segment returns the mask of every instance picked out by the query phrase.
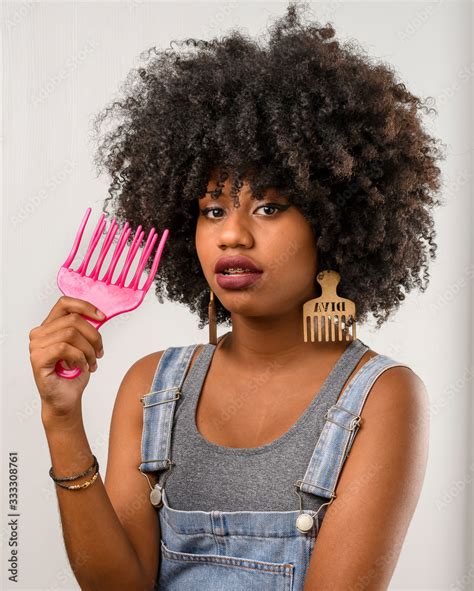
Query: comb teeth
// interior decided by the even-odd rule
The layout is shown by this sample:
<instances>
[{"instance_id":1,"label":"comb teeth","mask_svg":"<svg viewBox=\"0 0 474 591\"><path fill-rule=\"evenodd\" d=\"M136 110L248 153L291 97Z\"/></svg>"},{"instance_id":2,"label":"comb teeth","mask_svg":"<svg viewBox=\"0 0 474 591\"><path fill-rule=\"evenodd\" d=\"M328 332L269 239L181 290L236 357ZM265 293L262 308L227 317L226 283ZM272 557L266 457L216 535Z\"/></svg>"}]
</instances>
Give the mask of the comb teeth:
<instances>
[{"instance_id":1,"label":"comb teeth","mask_svg":"<svg viewBox=\"0 0 474 591\"><path fill-rule=\"evenodd\" d=\"M336 271L328 269L320 272L316 277L321 287L322 293L320 297L314 298L304 303L303 308L304 342L308 342L308 318L310 322L310 340L314 342L316 329L318 341L350 341L356 339L356 326L355 322L356 312L356 307L354 302L337 294L337 286L340 281L340 274ZM348 322L351 322L352 336L348 330Z\"/></svg>"},{"instance_id":2,"label":"comb teeth","mask_svg":"<svg viewBox=\"0 0 474 591\"><path fill-rule=\"evenodd\" d=\"M309 326L310 339L313 343L314 341L323 342L350 341L356 339L356 325L351 314L347 315L344 314L340 315L336 314L330 315L325 315L316 314L312 315L306 315L304 319L304 341L308 342L308 320ZM349 321L353 322L350 328L346 325ZM344 336L343 332L344 330L348 330ZM352 333L350 332L352 327Z\"/></svg>"},{"instance_id":3,"label":"comb teeth","mask_svg":"<svg viewBox=\"0 0 474 591\"><path fill-rule=\"evenodd\" d=\"M92 207L87 209L75 238L72 249L62 267L77 274L84 279L91 279L97 283L140 291L146 293L154 279L165 244L169 234L169 229L164 229L153 259L150 272L141 289L139 285L142 275L158 237L155 227L150 230L146 243L142 250L139 262L134 275L129 284L125 285L127 275L137 252L141 245L145 233L140 224L136 231L131 245L128 249L126 259L118 279L112 284L113 274L132 231L128 221L126 221L114 250L112 258L103 277L99 278L100 271L105 258L112 244L118 229L118 225L115 218L113 219L101 248L99 256L91 273L87 276L86 272L91 258L101 238L106 225L105 214L102 214L95 228L82 261L77 269L73 270L71 266L78 250Z\"/></svg>"}]
</instances>

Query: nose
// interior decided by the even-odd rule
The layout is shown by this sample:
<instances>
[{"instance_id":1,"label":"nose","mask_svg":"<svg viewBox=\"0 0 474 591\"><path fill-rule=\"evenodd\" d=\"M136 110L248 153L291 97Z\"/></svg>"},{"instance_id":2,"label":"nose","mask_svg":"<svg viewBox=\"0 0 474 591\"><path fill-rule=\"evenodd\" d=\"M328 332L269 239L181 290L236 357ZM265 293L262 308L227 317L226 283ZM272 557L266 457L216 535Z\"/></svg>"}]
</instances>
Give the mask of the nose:
<instances>
[{"instance_id":1,"label":"nose","mask_svg":"<svg viewBox=\"0 0 474 591\"><path fill-rule=\"evenodd\" d=\"M233 248L240 246L251 247L253 243L254 239L251 231L249 225L248 215L243 208L231 209L231 213L228 213L226 219L220 224L219 245L220 247L225 246Z\"/></svg>"}]
</instances>

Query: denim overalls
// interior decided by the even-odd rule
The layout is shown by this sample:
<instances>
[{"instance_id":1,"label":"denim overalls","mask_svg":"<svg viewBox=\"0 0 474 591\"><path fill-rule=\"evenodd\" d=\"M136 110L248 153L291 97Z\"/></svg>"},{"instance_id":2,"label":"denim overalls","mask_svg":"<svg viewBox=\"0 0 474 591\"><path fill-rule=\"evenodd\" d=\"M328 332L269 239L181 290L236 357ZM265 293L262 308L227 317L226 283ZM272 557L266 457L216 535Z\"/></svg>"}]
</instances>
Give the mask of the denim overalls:
<instances>
[{"instance_id":1,"label":"denim overalls","mask_svg":"<svg viewBox=\"0 0 474 591\"><path fill-rule=\"evenodd\" d=\"M376 379L388 368L406 365L381 354L372 357L357 371L336 403L326 413L324 426L304 475L294 483L296 491L300 490L329 499L315 512L307 511L301 506L293 511L186 511L173 509L168 505L165 488L167 470L173 465L170 455L174 411L191 360L198 344L167 348L162 355L153 380L152 391L142 396L143 412L143 424L140 472L164 471L164 478L159 480L150 494L150 500L159 512L161 535L161 557L156 589L163 591L302 591L313 547L326 509L336 497L335 490L341 470L359 428L362 409L368 394ZM360 358L368 348L357 338L362 347Z\"/></svg>"}]
</instances>

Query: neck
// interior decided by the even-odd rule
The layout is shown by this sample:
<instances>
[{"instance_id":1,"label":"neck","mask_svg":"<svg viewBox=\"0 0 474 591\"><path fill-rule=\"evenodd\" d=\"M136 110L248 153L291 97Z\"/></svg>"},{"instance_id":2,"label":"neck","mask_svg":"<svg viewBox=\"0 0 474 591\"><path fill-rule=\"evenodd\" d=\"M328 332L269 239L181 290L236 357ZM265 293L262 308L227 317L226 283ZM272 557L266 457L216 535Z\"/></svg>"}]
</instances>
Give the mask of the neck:
<instances>
[{"instance_id":1,"label":"neck","mask_svg":"<svg viewBox=\"0 0 474 591\"><path fill-rule=\"evenodd\" d=\"M314 358L340 354L346 349L351 341L309 341L304 341L302 314L301 310L297 309L283 316L258 318L252 317L232 316L232 331L226 334L218 344L219 348L240 367L249 368L256 368L262 363L272 361L280 362L286 365L299 361L308 356ZM343 329L343 338L349 331Z\"/></svg>"}]
</instances>

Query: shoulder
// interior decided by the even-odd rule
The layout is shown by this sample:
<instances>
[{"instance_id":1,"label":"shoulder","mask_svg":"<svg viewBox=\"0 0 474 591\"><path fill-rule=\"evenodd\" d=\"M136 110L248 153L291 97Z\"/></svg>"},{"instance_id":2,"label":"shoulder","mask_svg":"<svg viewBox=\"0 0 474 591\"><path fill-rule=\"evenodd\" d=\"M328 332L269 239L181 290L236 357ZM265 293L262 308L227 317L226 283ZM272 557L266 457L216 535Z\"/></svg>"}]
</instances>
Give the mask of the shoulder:
<instances>
[{"instance_id":1,"label":"shoulder","mask_svg":"<svg viewBox=\"0 0 474 591\"><path fill-rule=\"evenodd\" d=\"M370 350L371 357L387 357L399 364L384 369L374 382L371 392L366 401L363 411L366 417L377 418L390 417L390 421L414 421L421 420L426 421L429 410L429 396L425 384L421 378L409 365L385 355Z\"/></svg>"},{"instance_id":2,"label":"shoulder","mask_svg":"<svg viewBox=\"0 0 474 591\"><path fill-rule=\"evenodd\" d=\"M122 385L129 385L133 387L129 388L125 389L132 392L139 398L150 390L155 372L158 364L164 352L164 350L148 354L136 360L127 370L122 380Z\"/></svg>"},{"instance_id":3,"label":"shoulder","mask_svg":"<svg viewBox=\"0 0 474 591\"><path fill-rule=\"evenodd\" d=\"M428 403L428 395L425 384L418 374L407 364L383 353L368 348L357 364L350 377L355 377L364 366L369 362L376 363L372 358L387 358L399 365L383 368L383 370L374 381L364 407L364 414L375 413L385 410L385 406L396 402L400 408L403 403L408 403L412 404L416 402L425 408Z\"/></svg>"},{"instance_id":4,"label":"shoulder","mask_svg":"<svg viewBox=\"0 0 474 591\"><path fill-rule=\"evenodd\" d=\"M140 397L151 390L153 379L160 360L166 349L150 353L136 360L127 371L123 379L123 380L132 381L136 386L135 391ZM198 344L193 354L190 365L191 366L202 349L202 345Z\"/></svg>"}]
</instances>

